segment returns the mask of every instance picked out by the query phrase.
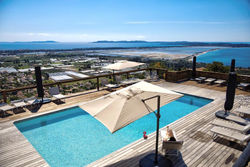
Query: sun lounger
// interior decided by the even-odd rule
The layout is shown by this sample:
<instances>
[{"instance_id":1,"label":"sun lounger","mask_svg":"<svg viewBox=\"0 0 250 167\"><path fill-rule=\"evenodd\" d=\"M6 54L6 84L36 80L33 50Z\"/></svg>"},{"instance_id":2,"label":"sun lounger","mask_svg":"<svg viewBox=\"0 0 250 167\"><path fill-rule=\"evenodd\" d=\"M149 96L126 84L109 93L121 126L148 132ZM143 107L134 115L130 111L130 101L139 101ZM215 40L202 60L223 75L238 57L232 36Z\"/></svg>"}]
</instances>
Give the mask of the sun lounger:
<instances>
[{"instance_id":1,"label":"sun lounger","mask_svg":"<svg viewBox=\"0 0 250 167\"><path fill-rule=\"evenodd\" d=\"M130 78L132 79L125 80L120 83L123 85L129 85L142 81L141 79L135 78Z\"/></svg>"},{"instance_id":2,"label":"sun lounger","mask_svg":"<svg viewBox=\"0 0 250 167\"><path fill-rule=\"evenodd\" d=\"M27 105L24 101L25 100L14 100L16 101L11 101L11 104L16 108L21 108Z\"/></svg>"},{"instance_id":3,"label":"sun lounger","mask_svg":"<svg viewBox=\"0 0 250 167\"><path fill-rule=\"evenodd\" d=\"M216 135L220 135L230 138L240 141L241 143L246 142L250 140L250 134L247 135L240 133L237 131L224 128L215 126L215 127L212 128L211 131L212 132Z\"/></svg>"},{"instance_id":4,"label":"sun lounger","mask_svg":"<svg viewBox=\"0 0 250 167\"><path fill-rule=\"evenodd\" d=\"M213 78L209 78L204 81L207 82L211 84L212 84L217 80Z\"/></svg>"},{"instance_id":5,"label":"sun lounger","mask_svg":"<svg viewBox=\"0 0 250 167\"><path fill-rule=\"evenodd\" d=\"M42 99L37 99L35 102L35 104L41 104L50 103L51 101L51 99L49 98L44 98Z\"/></svg>"},{"instance_id":6,"label":"sun lounger","mask_svg":"<svg viewBox=\"0 0 250 167\"><path fill-rule=\"evenodd\" d=\"M227 82L224 80L219 79L219 80L214 81L215 84L223 85Z\"/></svg>"},{"instance_id":7,"label":"sun lounger","mask_svg":"<svg viewBox=\"0 0 250 167\"><path fill-rule=\"evenodd\" d=\"M43 102L39 101L36 97L29 97L31 98L27 98L23 100L25 101L27 105L26 104L26 108L31 107L32 108L36 106L41 103Z\"/></svg>"},{"instance_id":8,"label":"sun lounger","mask_svg":"<svg viewBox=\"0 0 250 167\"><path fill-rule=\"evenodd\" d=\"M66 97L59 92L59 88L57 87L53 87L49 89L49 92L52 97L56 98L56 100L61 100L65 98Z\"/></svg>"},{"instance_id":9,"label":"sun lounger","mask_svg":"<svg viewBox=\"0 0 250 167\"><path fill-rule=\"evenodd\" d=\"M197 81L199 83L203 83L206 79L206 77L199 77L194 79L196 80L194 81Z\"/></svg>"},{"instance_id":10,"label":"sun lounger","mask_svg":"<svg viewBox=\"0 0 250 167\"><path fill-rule=\"evenodd\" d=\"M227 119L235 122L241 124L246 125L250 124L250 121L247 120L241 117L233 115L229 115L225 118Z\"/></svg>"},{"instance_id":11,"label":"sun lounger","mask_svg":"<svg viewBox=\"0 0 250 167\"><path fill-rule=\"evenodd\" d=\"M177 137L176 136L175 131L173 131L174 139L175 137L176 141L164 141L164 140L166 137L166 130L160 130L161 137L162 141L162 151L166 152L165 153L165 155L171 155L169 154L178 155L178 152L181 148L183 144L183 141L178 141Z\"/></svg>"},{"instance_id":12,"label":"sun lounger","mask_svg":"<svg viewBox=\"0 0 250 167\"><path fill-rule=\"evenodd\" d=\"M214 125L227 128L229 129L236 130L242 133L247 133L250 129L250 124L245 126L232 122L224 120L219 119L215 119L212 123Z\"/></svg>"},{"instance_id":13,"label":"sun lounger","mask_svg":"<svg viewBox=\"0 0 250 167\"><path fill-rule=\"evenodd\" d=\"M243 114L250 115L250 108L245 107L241 107L237 109L236 108L236 112L240 112L238 113Z\"/></svg>"},{"instance_id":14,"label":"sun lounger","mask_svg":"<svg viewBox=\"0 0 250 167\"><path fill-rule=\"evenodd\" d=\"M229 120L237 123L242 125L246 125L250 124L250 121L247 120L243 118L238 116L235 114L229 112L228 111L226 115L224 110L223 112L221 109L221 111L217 111L215 114L216 117L223 119Z\"/></svg>"},{"instance_id":15,"label":"sun lounger","mask_svg":"<svg viewBox=\"0 0 250 167\"><path fill-rule=\"evenodd\" d=\"M250 83L240 83L239 85L238 83L238 88L240 88L244 90L246 90L250 88Z\"/></svg>"},{"instance_id":16,"label":"sun lounger","mask_svg":"<svg viewBox=\"0 0 250 167\"><path fill-rule=\"evenodd\" d=\"M2 115L5 116L7 111L12 110L16 107L9 105L5 103L1 103L3 104L0 104L0 113L4 114Z\"/></svg>"},{"instance_id":17,"label":"sun lounger","mask_svg":"<svg viewBox=\"0 0 250 167\"><path fill-rule=\"evenodd\" d=\"M14 100L16 101L11 101L11 103L14 107L13 111L16 109L17 110L26 106L27 104L23 101L25 100Z\"/></svg>"},{"instance_id":18,"label":"sun lounger","mask_svg":"<svg viewBox=\"0 0 250 167\"><path fill-rule=\"evenodd\" d=\"M29 97L31 98L27 98L23 100L25 101L27 105L32 105L37 104L37 98L35 97Z\"/></svg>"},{"instance_id":19,"label":"sun lounger","mask_svg":"<svg viewBox=\"0 0 250 167\"><path fill-rule=\"evenodd\" d=\"M106 84L108 85L104 85L106 86L108 90L110 90L120 87L120 85L116 84Z\"/></svg>"}]
</instances>

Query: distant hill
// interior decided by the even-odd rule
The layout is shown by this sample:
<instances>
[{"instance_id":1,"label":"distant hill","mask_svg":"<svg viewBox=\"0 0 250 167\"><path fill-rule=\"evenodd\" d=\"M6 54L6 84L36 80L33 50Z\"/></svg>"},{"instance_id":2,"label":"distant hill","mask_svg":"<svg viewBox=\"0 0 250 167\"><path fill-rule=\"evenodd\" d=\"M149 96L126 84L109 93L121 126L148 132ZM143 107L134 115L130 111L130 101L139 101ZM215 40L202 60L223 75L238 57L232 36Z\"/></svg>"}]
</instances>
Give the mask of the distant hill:
<instances>
[{"instance_id":1,"label":"distant hill","mask_svg":"<svg viewBox=\"0 0 250 167\"><path fill-rule=\"evenodd\" d=\"M250 44L247 42L214 42L198 42L180 41L174 41L170 42L166 41L142 41L138 40L132 41L113 41L104 40L100 41L92 42L94 43L159 43L171 45L189 46L213 46L230 47L250 47Z\"/></svg>"},{"instance_id":2,"label":"distant hill","mask_svg":"<svg viewBox=\"0 0 250 167\"><path fill-rule=\"evenodd\" d=\"M111 41L104 40L100 41L97 41L92 43L146 43L147 41L136 40L134 41Z\"/></svg>"},{"instance_id":3,"label":"distant hill","mask_svg":"<svg viewBox=\"0 0 250 167\"><path fill-rule=\"evenodd\" d=\"M18 41L16 42L12 42L15 43L57 43L57 41L26 41L28 42L24 41L26 42Z\"/></svg>"}]
</instances>

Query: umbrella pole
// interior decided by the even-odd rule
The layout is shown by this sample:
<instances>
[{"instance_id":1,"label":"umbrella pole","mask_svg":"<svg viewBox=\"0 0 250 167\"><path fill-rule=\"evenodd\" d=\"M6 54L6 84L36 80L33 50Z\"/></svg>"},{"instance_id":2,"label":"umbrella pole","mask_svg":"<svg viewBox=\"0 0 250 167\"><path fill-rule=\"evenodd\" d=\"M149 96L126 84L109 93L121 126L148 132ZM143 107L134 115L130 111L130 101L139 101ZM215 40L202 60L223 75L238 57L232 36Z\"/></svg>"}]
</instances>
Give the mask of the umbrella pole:
<instances>
[{"instance_id":1,"label":"umbrella pole","mask_svg":"<svg viewBox=\"0 0 250 167\"><path fill-rule=\"evenodd\" d=\"M159 132L159 126L160 112L160 96L157 96L157 115L156 113L157 118L157 122L156 135L156 142L155 157L155 164L158 164L158 146Z\"/></svg>"},{"instance_id":2,"label":"umbrella pole","mask_svg":"<svg viewBox=\"0 0 250 167\"><path fill-rule=\"evenodd\" d=\"M142 101L143 103L148 100L155 98L157 98L157 111L156 115L157 119L156 138L156 145L155 152L153 155L152 153L147 155L143 158L140 160L139 165L141 167L168 167L172 166L172 164L171 160L160 155L158 155L158 146L159 132L159 128L160 110L160 96L158 95L154 96L153 96L146 99L142 99Z\"/></svg>"}]
</instances>

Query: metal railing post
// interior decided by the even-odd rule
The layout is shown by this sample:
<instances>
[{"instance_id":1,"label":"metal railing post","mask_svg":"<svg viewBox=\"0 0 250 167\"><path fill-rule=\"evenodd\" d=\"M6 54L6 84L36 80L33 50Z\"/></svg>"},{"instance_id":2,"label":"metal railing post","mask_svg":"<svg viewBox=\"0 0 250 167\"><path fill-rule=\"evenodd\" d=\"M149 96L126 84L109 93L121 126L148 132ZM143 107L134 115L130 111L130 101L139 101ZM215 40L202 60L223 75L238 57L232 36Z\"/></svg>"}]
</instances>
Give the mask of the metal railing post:
<instances>
[{"instance_id":1,"label":"metal railing post","mask_svg":"<svg viewBox=\"0 0 250 167\"><path fill-rule=\"evenodd\" d=\"M99 91L99 77L95 78L97 79L97 91Z\"/></svg>"},{"instance_id":2,"label":"metal railing post","mask_svg":"<svg viewBox=\"0 0 250 167\"><path fill-rule=\"evenodd\" d=\"M167 81L167 72L169 71L165 70L165 79L164 77L165 81Z\"/></svg>"},{"instance_id":3,"label":"metal railing post","mask_svg":"<svg viewBox=\"0 0 250 167\"><path fill-rule=\"evenodd\" d=\"M150 67L149 72L150 70L150 76L152 76L152 69Z\"/></svg>"},{"instance_id":4,"label":"metal railing post","mask_svg":"<svg viewBox=\"0 0 250 167\"><path fill-rule=\"evenodd\" d=\"M3 97L4 103L7 103L7 98L6 93L7 92L3 91Z\"/></svg>"},{"instance_id":5,"label":"metal railing post","mask_svg":"<svg viewBox=\"0 0 250 167\"><path fill-rule=\"evenodd\" d=\"M159 69L156 69L156 71L158 78L160 78L159 73Z\"/></svg>"}]
</instances>

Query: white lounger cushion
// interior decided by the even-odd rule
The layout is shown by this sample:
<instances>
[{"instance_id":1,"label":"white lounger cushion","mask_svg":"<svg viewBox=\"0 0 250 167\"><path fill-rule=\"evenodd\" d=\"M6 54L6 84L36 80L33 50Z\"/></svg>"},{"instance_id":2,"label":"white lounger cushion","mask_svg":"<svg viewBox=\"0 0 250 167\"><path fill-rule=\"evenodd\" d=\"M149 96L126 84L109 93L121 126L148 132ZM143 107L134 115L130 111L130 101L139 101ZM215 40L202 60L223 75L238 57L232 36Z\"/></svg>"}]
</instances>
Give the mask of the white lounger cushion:
<instances>
[{"instance_id":1,"label":"white lounger cushion","mask_svg":"<svg viewBox=\"0 0 250 167\"><path fill-rule=\"evenodd\" d=\"M238 132L239 131L236 131L220 127L215 126L215 127L212 128L211 131L217 134L225 136L230 138L235 139L241 142L244 142L249 141L250 137L250 134L246 135L243 134Z\"/></svg>"},{"instance_id":2,"label":"white lounger cushion","mask_svg":"<svg viewBox=\"0 0 250 167\"><path fill-rule=\"evenodd\" d=\"M23 101L19 101L17 102L12 102L12 103L16 108L26 106L27 104Z\"/></svg>"},{"instance_id":3,"label":"white lounger cushion","mask_svg":"<svg viewBox=\"0 0 250 167\"><path fill-rule=\"evenodd\" d=\"M247 114L250 115L250 108L245 107L241 107L237 109L236 110L236 111L243 114Z\"/></svg>"},{"instance_id":4,"label":"white lounger cushion","mask_svg":"<svg viewBox=\"0 0 250 167\"><path fill-rule=\"evenodd\" d=\"M231 129L241 131L239 132L245 133L249 131L250 129L250 124L245 126L237 124L237 123L232 122L220 119L216 119L211 123L214 125L224 127Z\"/></svg>"},{"instance_id":5,"label":"white lounger cushion","mask_svg":"<svg viewBox=\"0 0 250 167\"><path fill-rule=\"evenodd\" d=\"M209 78L204 81L206 82L212 82L216 80L217 79L211 78Z\"/></svg>"},{"instance_id":6,"label":"white lounger cushion","mask_svg":"<svg viewBox=\"0 0 250 167\"><path fill-rule=\"evenodd\" d=\"M117 84L107 84L106 87L111 88L118 88L120 86Z\"/></svg>"},{"instance_id":7,"label":"white lounger cushion","mask_svg":"<svg viewBox=\"0 0 250 167\"><path fill-rule=\"evenodd\" d=\"M53 95L53 97L57 98L55 99L60 99L65 98L65 96L61 94L56 94L58 95Z\"/></svg>"},{"instance_id":8,"label":"white lounger cushion","mask_svg":"<svg viewBox=\"0 0 250 167\"><path fill-rule=\"evenodd\" d=\"M220 84L227 82L224 80L216 80L215 83Z\"/></svg>"},{"instance_id":9,"label":"white lounger cushion","mask_svg":"<svg viewBox=\"0 0 250 167\"><path fill-rule=\"evenodd\" d=\"M6 111L14 109L14 107L9 105L5 105L0 107L0 111Z\"/></svg>"},{"instance_id":10,"label":"white lounger cushion","mask_svg":"<svg viewBox=\"0 0 250 167\"><path fill-rule=\"evenodd\" d=\"M37 99L34 97L30 98L24 99L25 102L30 105L34 104Z\"/></svg>"},{"instance_id":11,"label":"white lounger cushion","mask_svg":"<svg viewBox=\"0 0 250 167\"><path fill-rule=\"evenodd\" d=\"M240 83L239 86L242 87L246 87L250 85L250 83Z\"/></svg>"},{"instance_id":12,"label":"white lounger cushion","mask_svg":"<svg viewBox=\"0 0 250 167\"><path fill-rule=\"evenodd\" d=\"M236 122L246 125L250 124L250 121L249 121L238 116L230 115L229 114L226 118L226 119Z\"/></svg>"}]
</instances>

